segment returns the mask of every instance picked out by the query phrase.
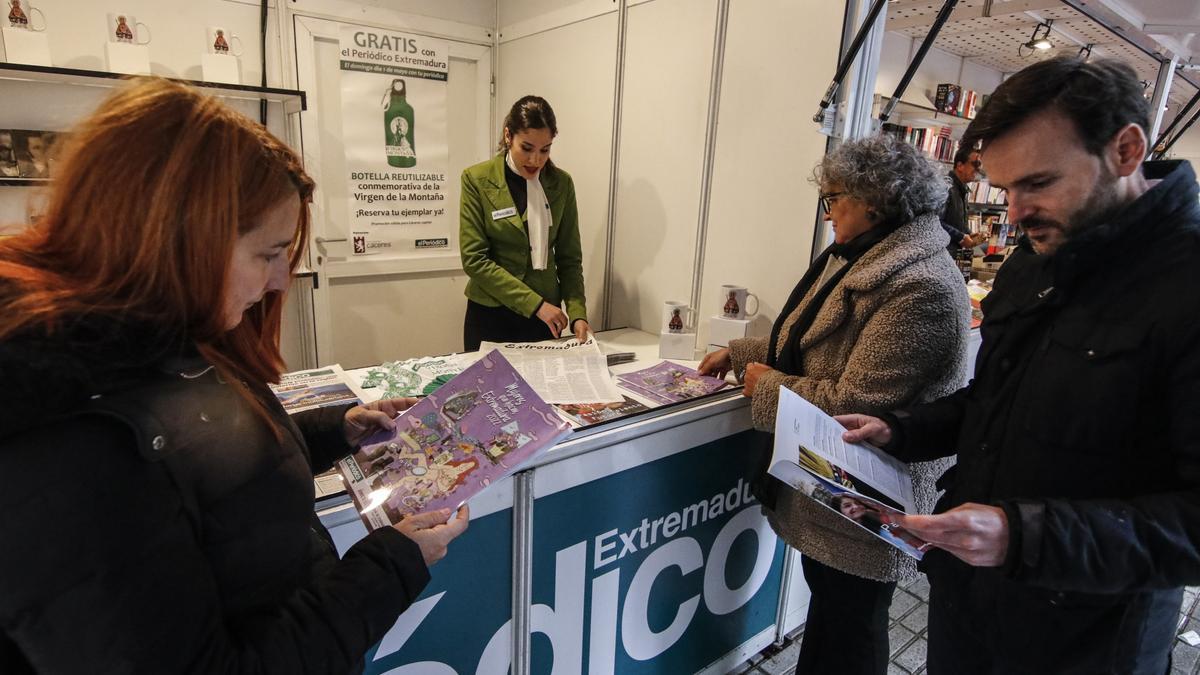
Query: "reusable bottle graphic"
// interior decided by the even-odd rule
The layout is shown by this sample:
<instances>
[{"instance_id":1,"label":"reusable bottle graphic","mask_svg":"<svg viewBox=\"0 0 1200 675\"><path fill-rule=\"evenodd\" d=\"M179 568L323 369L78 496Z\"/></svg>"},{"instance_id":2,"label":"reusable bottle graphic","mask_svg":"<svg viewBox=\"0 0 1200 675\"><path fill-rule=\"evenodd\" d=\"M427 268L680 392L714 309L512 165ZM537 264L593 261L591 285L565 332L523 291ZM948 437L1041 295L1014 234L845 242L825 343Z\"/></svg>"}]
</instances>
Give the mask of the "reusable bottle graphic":
<instances>
[{"instance_id":1,"label":"reusable bottle graphic","mask_svg":"<svg viewBox=\"0 0 1200 675\"><path fill-rule=\"evenodd\" d=\"M417 163L414 147L414 110L406 101L406 85L405 80L398 78L393 80L384 97L385 152L389 165L403 168L414 167Z\"/></svg>"}]
</instances>

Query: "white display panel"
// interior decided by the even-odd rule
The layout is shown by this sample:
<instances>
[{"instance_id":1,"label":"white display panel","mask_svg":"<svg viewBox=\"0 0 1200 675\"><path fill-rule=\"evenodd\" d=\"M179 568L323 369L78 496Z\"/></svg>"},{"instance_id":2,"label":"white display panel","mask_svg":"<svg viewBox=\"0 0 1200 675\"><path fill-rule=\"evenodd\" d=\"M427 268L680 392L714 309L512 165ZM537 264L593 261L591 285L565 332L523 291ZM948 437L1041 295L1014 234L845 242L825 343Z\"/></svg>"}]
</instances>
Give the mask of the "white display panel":
<instances>
[{"instance_id":1,"label":"white display panel","mask_svg":"<svg viewBox=\"0 0 1200 675\"><path fill-rule=\"evenodd\" d=\"M751 335L765 335L808 265L817 211L817 188L808 182L812 169L824 155L826 141L810 118L835 67L843 8L834 3L797 3L786 0L732 0L727 33L721 103L701 300L699 309L701 340L707 338L708 318L718 312L724 299L719 298L722 283L747 286L760 299L760 308L750 327ZM763 39L779 25L790 26L788 40Z\"/></svg>"},{"instance_id":2,"label":"white display panel","mask_svg":"<svg viewBox=\"0 0 1200 675\"><path fill-rule=\"evenodd\" d=\"M716 8L716 3L687 0L653 0L628 9L622 120L614 238L609 325L655 330L663 300L689 300L692 286Z\"/></svg>"}]
</instances>

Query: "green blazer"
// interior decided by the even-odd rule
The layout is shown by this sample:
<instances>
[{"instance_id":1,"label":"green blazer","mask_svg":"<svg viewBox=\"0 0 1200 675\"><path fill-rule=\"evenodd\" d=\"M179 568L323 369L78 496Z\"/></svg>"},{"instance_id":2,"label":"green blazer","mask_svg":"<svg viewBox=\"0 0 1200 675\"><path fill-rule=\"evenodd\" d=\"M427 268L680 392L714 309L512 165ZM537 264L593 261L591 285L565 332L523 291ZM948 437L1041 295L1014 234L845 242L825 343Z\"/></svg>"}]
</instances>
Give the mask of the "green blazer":
<instances>
[{"instance_id":1,"label":"green blazer","mask_svg":"<svg viewBox=\"0 0 1200 675\"><path fill-rule=\"evenodd\" d=\"M574 186L570 175L558 168L541 174L542 187L550 203L552 222L548 237L550 252L546 270L533 270L526 219L519 215L495 218L493 213L516 207L504 176L505 156L502 152L491 159L466 169L461 177L460 244L462 266L469 278L465 291L467 298L482 305L494 307L502 305L522 316L532 317L543 300L554 306L565 304L570 326L578 319L587 319L579 226Z\"/></svg>"}]
</instances>

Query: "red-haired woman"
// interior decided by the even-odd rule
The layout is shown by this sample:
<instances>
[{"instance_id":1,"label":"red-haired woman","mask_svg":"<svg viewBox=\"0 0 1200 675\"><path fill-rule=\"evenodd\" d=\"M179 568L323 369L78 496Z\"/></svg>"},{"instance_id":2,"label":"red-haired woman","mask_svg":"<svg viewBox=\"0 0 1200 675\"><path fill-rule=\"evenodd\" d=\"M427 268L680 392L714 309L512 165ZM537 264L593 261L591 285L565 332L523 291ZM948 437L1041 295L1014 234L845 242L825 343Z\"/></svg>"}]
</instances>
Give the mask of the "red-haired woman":
<instances>
[{"instance_id":1,"label":"red-haired woman","mask_svg":"<svg viewBox=\"0 0 1200 675\"><path fill-rule=\"evenodd\" d=\"M351 672L425 586L431 564L466 526L466 512L447 526L448 512L425 514L370 534L340 559L313 511L313 473L324 469L408 402L401 400L287 416L263 383L277 380L283 367L278 345L282 300L306 239L313 184L293 152L252 121L182 85L148 79L118 90L70 135L42 221L0 246L0 509L0 673Z\"/></svg>"}]
</instances>

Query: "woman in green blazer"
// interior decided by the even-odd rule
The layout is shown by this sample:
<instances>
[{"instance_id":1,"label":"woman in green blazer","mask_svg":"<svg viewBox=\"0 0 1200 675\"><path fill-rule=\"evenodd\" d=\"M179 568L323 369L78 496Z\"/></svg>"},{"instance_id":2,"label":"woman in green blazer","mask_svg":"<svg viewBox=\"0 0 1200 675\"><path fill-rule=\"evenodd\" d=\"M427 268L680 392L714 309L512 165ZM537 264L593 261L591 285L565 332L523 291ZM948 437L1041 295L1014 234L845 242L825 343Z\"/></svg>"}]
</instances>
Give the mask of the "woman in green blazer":
<instances>
[{"instance_id":1,"label":"woman in green blazer","mask_svg":"<svg viewBox=\"0 0 1200 675\"><path fill-rule=\"evenodd\" d=\"M482 340L498 342L527 342L559 337L566 328L582 341L588 333L578 215L572 178L549 160L551 145L557 133L556 119L548 102L538 96L526 96L516 101L505 120L500 152L491 159L466 169L462 175L460 222L460 245L463 268L469 277L465 292L468 302L464 324L464 344L467 351L477 350Z\"/></svg>"}]
</instances>

